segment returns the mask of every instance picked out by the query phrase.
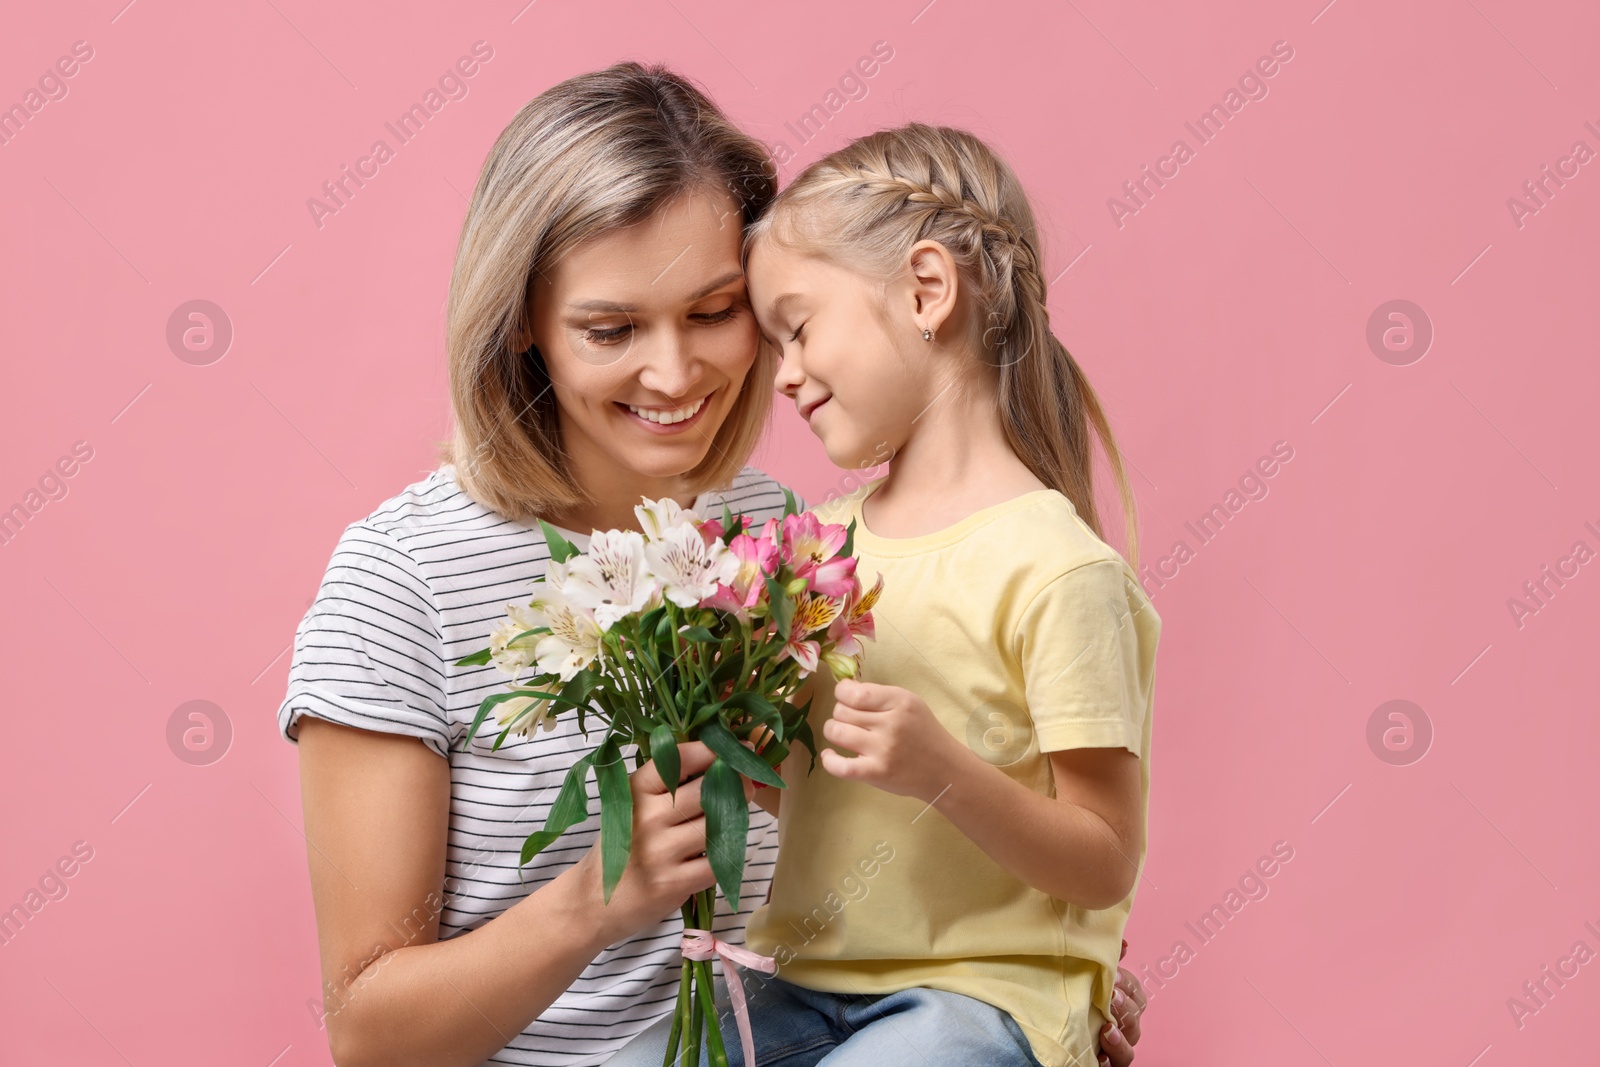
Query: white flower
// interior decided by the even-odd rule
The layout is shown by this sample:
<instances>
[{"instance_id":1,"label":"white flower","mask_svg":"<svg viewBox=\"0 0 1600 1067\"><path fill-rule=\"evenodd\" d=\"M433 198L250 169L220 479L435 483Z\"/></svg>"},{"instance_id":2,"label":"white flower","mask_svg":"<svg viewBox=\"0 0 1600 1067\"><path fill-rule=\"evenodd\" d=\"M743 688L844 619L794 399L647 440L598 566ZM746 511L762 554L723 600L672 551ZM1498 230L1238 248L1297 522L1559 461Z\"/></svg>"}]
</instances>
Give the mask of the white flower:
<instances>
[{"instance_id":1,"label":"white flower","mask_svg":"<svg viewBox=\"0 0 1600 1067\"><path fill-rule=\"evenodd\" d=\"M512 639L525 632L546 625L544 621L525 608L514 604L507 604L507 611L509 618L490 635L491 659L495 666L514 680L534 662L538 635L523 637L513 643Z\"/></svg>"},{"instance_id":2,"label":"white flower","mask_svg":"<svg viewBox=\"0 0 1600 1067\"><path fill-rule=\"evenodd\" d=\"M607 631L619 618L641 611L658 590L654 581L644 570L644 539L638 531L593 531L588 551L567 561L565 580L560 587L575 605L589 610L601 631Z\"/></svg>"},{"instance_id":3,"label":"white flower","mask_svg":"<svg viewBox=\"0 0 1600 1067\"><path fill-rule=\"evenodd\" d=\"M649 542L643 549L648 572L660 581L665 597L682 607L694 607L714 593L719 583L731 583L740 570L740 559L718 540L708 545L694 524L684 523L663 530L659 539Z\"/></svg>"},{"instance_id":4,"label":"white flower","mask_svg":"<svg viewBox=\"0 0 1600 1067\"><path fill-rule=\"evenodd\" d=\"M497 721L502 726L508 726L515 722L510 732L527 737L531 736L540 728L547 732L555 730L558 724L550 700L527 696L519 696L504 701L499 705L501 713ZM530 709L531 713L521 721L516 720Z\"/></svg>"},{"instance_id":5,"label":"white flower","mask_svg":"<svg viewBox=\"0 0 1600 1067\"><path fill-rule=\"evenodd\" d=\"M573 602L561 589L542 582L535 585L536 593L529 605L531 616L540 619L539 625L550 626L551 633L541 636L533 650L538 673L558 675L562 682L570 680L577 672L595 661L599 653L602 631L596 620L589 612Z\"/></svg>"},{"instance_id":6,"label":"white flower","mask_svg":"<svg viewBox=\"0 0 1600 1067\"><path fill-rule=\"evenodd\" d=\"M661 539L665 531L687 522L697 524L703 520L692 510L682 508L676 501L669 497L653 501L646 498L643 505L636 505L634 510L639 520L646 539L653 541Z\"/></svg>"}]
</instances>

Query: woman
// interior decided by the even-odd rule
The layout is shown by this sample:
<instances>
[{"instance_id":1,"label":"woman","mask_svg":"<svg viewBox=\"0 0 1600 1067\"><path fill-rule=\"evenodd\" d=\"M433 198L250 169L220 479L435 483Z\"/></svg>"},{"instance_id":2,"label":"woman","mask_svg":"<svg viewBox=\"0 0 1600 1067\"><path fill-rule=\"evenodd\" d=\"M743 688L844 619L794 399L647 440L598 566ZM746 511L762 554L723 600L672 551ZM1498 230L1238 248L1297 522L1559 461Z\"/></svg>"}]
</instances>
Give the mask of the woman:
<instances>
[{"instance_id":1,"label":"woman","mask_svg":"<svg viewBox=\"0 0 1600 1067\"><path fill-rule=\"evenodd\" d=\"M308 853L318 926L329 1042L337 1064L598 1064L672 1008L678 978L681 901L712 884L696 779L669 797L652 763L631 775L635 822L631 862L609 903L602 900L597 827L576 828L520 869L521 840L542 824L568 767L589 747L569 715L556 728L492 748L494 730L461 744L481 699L504 684L493 669L456 667L542 574L549 554L536 519L545 519L582 546L587 530L638 526L632 508L642 497L667 497L711 515L725 504L760 521L782 511L782 487L744 462L766 426L775 369L748 308L740 262L741 235L775 193L771 163L762 145L738 131L698 90L667 70L626 63L560 83L526 105L495 143L468 209L451 284L447 338L456 429L439 469L343 531L313 607L300 624L279 729L299 747ZM745 920L766 895L776 849L775 819L752 809L741 910L718 917L716 936L740 945ZM1111 1064L1131 1061L1143 992L1125 971L1124 1039L1106 1041ZM711 753L698 743L680 746L686 778L708 767Z\"/></svg>"}]
</instances>

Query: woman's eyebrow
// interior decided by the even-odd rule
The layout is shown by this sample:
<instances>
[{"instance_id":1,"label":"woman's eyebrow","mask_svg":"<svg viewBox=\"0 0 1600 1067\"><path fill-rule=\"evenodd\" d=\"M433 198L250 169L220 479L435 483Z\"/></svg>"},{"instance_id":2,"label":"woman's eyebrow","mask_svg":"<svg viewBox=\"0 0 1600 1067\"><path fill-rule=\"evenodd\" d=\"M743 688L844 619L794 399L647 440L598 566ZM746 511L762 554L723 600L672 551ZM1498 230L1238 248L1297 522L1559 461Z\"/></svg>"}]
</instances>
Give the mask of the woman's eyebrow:
<instances>
[{"instance_id":1,"label":"woman's eyebrow","mask_svg":"<svg viewBox=\"0 0 1600 1067\"><path fill-rule=\"evenodd\" d=\"M567 305L569 309L579 311L591 311L631 313L637 310L634 306L610 301L598 300L573 301ZM688 301L692 303L743 277L745 273L741 270L734 270L712 281L689 296Z\"/></svg>"}]
</instances>

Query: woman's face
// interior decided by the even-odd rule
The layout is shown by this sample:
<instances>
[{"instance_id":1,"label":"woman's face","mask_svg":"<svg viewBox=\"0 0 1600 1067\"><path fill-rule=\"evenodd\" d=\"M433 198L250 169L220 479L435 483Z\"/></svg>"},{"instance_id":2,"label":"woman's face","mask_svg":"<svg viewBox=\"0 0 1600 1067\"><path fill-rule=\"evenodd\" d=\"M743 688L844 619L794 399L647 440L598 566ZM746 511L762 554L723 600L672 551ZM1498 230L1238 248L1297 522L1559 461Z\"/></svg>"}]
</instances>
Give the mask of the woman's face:
<instances>
[{"instance_id":1,"label":"woman's face","mask_svg":"<svg viewBox=\"0 0 1600 1067\"><path fill-rule=\"evenodd\" d=\"M702 462L733 405L757 351L758 330L749 306L740 259L742 233L738 206L729 194L709 188L684 195L644 222L583 243L535 280L531 319L534 340L544 358L558 406L561 435L575 479L602 495L637 503L640 493L654 497L677 494L676 480Z\"/></svg>"}]
</instances>

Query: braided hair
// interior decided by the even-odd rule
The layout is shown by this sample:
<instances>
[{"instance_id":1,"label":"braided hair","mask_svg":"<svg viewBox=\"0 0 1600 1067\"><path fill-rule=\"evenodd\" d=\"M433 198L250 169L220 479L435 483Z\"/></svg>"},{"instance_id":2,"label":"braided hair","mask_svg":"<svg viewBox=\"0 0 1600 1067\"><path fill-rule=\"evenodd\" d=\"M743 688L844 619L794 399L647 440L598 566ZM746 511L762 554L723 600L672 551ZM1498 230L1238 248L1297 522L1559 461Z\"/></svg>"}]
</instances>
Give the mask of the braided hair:
<instances>
[{"instance_id":1,"label":"braided hair","mask_svg":"<svg viewBox=\"0 0 1600 1067\"><path fill-rule=\"evenodd\" d=\"M976 135L954 128L914 123L862 137L806 167L747 231L747 244L762 240L822 257L884 282L902 273L913 244L934 239L949 250L972 300L972 335L965 340L976 356L997 372L1003 426L1011 448L1040 481L1066 495L1089 527L1104 538L1094 497L1091 431L1099 440L1116 483L1124 517L1129 563L1138 570L1137 516L1122 458L1099 400L1075 360L1051 330L1037 225L1026 195L1010 166Z\"/></svg>"}]
</instances>

